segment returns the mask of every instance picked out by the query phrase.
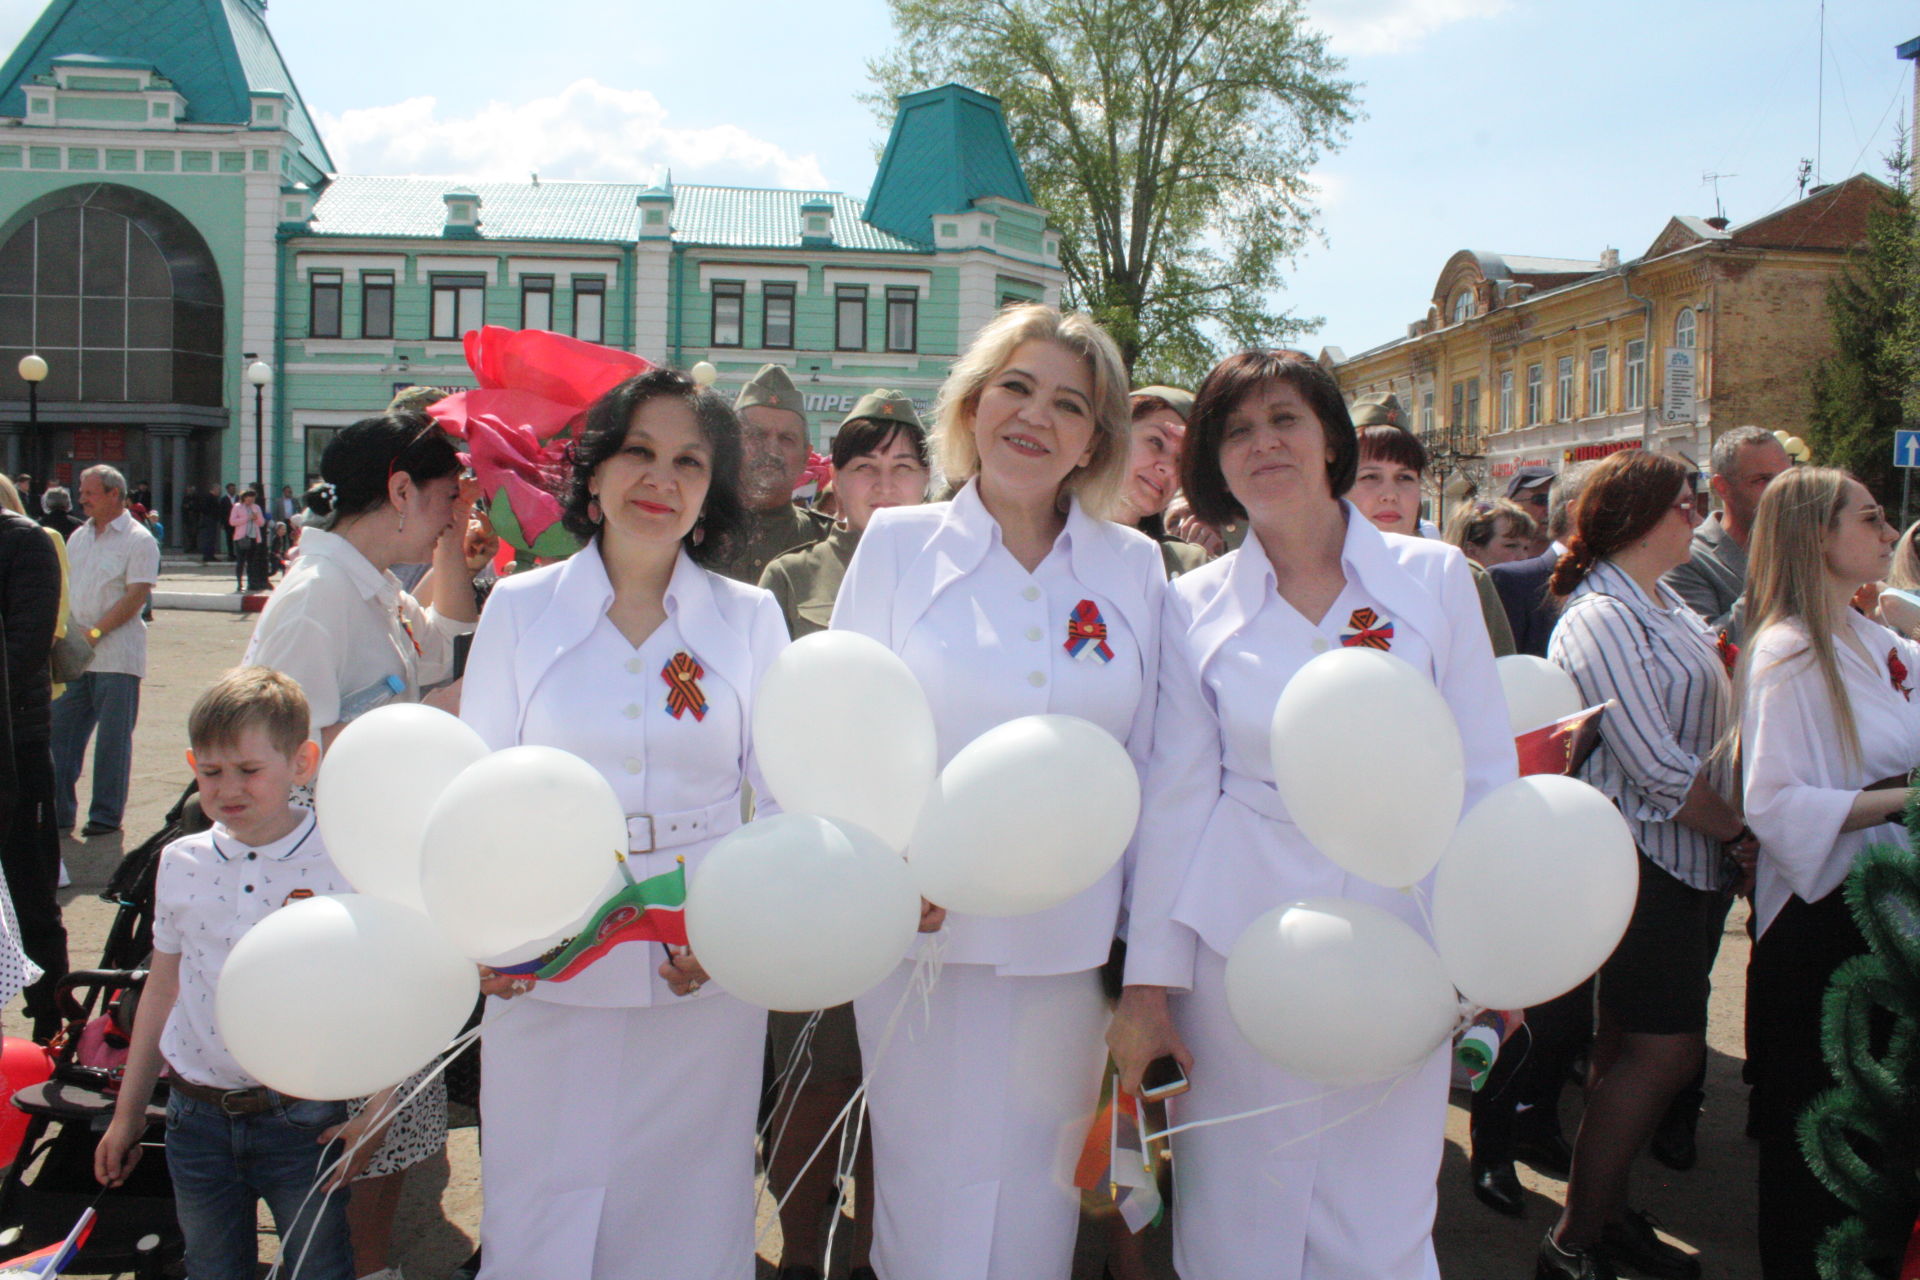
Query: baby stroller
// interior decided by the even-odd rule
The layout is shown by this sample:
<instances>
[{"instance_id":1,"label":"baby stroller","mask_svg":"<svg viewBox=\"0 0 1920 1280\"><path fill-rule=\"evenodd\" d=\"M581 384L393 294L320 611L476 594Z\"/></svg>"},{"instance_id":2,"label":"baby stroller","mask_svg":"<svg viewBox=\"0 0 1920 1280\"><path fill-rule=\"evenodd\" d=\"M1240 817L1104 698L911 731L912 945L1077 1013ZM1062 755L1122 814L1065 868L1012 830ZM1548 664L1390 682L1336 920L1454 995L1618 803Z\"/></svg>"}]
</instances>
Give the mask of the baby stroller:
<instances>
[{"instance_id":1,"label":"baby stroller","mask_svg":"<svg viewBox=\"0 0 1920 1280\"><path fill-rule=\"evenodd\" d=\"M17 1157L0 1180L0 1259L15 1257L64 1239L87 1207L97 1205L99 1218L67 1272L81 1274L130 1274L137 1280L158 1280L180 1274L183 1250L163 1151L165 1083L147 1106L146 1153L122 1186L103 1190L93 1177L93 1152L113 1112L119 1085L119 1068L89 1065L82 1047L129 1037L151 947L154 888L161 852L170 841L206 825L191 784L168 814L163 828L124 856L102 897L117 906L98 968L71 972L59 983L56 998L64 1026L49 1047L53 1063L51 1079L16 1092L11 1102L30 1117Z\"/></svg>"}]
</instances>

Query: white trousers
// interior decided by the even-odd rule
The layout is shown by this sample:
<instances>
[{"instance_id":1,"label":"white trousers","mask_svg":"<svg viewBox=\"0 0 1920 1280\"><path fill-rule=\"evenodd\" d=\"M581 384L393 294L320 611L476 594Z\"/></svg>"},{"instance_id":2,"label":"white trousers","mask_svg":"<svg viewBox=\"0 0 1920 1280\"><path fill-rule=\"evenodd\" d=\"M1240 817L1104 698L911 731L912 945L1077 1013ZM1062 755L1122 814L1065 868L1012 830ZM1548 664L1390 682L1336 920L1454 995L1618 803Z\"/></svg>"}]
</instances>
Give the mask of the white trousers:
<instances>
[{"instance_id":1,"label":"white trousers","mask_svg":"<svg viewBox=\"0 0 1920 1280\"><path fill-rule=\"evenodd\" d=\"M1067 1280L1078 1226L1079 1193L1071 1183L1075 1163L1098 1104L1108 1012L1094 971L1046 977L1001 977L988 965L946 964L926 1006L916 999L901 1013L889 1043L880 1043L913 969L910 961L855 1004L863 1059L868 1071L876 1182L873 1266L885 1280Z\"/></svg>"},{"instance_id":2,"label":"white trousers","mask_svg":"<svg viewBox=\"0 0 1920 1280\"><path fill-rule=\"evenodd\" d=\"M483 1280L751 1280L755 1273L755 1126L766 1012L719 992L652 1008L567 1006L526 998L489 1001L482 1050Z\"/></svg>"},{"instance_id":3,"label":"white trousers","mask_svg":"<svg viewBox=\"0 0 1920 1280\"><path fill-rule=\"evenodd\" d=\"M1374 1084L1337 1089L1302 1079L1269 1063L1248 1044L1230 1017L1224 990L1225 959L1201 944L1192 993L1170 997L1177 1028L1194 1057L1190 1090L1169 1105L1173 1124L1234 1114L1281 1102L1314 1098L1280 1111L1175 1135L1171 1140L1177 1188L1172 1212L1175 1269L1182 1280L1440 1280L1431 1234L1437 1206L1437 1178L1443 1152L1450 1051L1446 1045L1398 1084Z\"/></svg>"}]
</instances>

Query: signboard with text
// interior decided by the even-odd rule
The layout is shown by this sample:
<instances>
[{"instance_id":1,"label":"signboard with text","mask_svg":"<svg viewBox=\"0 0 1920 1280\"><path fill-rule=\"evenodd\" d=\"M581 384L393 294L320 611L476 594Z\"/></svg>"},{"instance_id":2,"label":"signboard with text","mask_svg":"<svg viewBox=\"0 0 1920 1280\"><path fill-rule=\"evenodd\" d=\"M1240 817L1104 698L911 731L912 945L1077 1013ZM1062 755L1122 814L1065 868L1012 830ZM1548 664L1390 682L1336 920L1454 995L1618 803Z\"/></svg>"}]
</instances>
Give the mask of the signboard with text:
<instances>
[{"instance_id":1,"label":"signboard with text","mask_svg":"<svg viewBox=\"0 0 1920 1280\"><path fill-rule=\"evenodd\" d=\"M1697 363L1694 348L1667 348L1665 353L1662 404L1662 420L1668 422L1685 422L1696 420Z\"/></svg>"}]
</instances>

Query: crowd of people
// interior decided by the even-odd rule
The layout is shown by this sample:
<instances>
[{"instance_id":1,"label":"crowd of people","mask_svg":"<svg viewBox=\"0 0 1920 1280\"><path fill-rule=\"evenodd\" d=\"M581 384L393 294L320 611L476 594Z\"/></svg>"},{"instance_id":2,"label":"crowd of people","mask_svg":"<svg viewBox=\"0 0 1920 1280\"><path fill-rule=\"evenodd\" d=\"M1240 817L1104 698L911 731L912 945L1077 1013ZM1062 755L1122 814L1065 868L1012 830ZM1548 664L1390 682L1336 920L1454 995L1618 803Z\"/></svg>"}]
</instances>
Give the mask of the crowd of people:
<instances>
[{"instance_id":1,"label":"crowd of people","mask_svg":"<svg viewBox=\"0 0 1920 1280\"><path fill-rule=\"evenodd\" d=\"M854 1276L904 1280L1061 1280L1070 1270L1081 1205L1070 1174L1110 1070L1136 1094L1149 1065L1171 1057L1188 1085L1169 1105L1179 1122L1220 1120L1176 1139L1173 1259L1186 1280L1438 1276L1432 1237L1452 1057L1444 1046L1403 1080L1329 1093L1267 1062L1234 1027L1225 958L1250 920L1300 897L1355 899L1429 932L1419 898L1348 876L1303 838L1276 790L1268 741L1275 703L1304 664L1342 645L1383 649L1430 678L1453 712L1465 747L1467 804L1517 775L1497 656L1547 657L1605 714L1580 776L1616 802L1639 848L1639 897L1624 939L1593 981L1527 1013L1472 1104L1472 1190L1495 1212L1521 1213L1516 1160L1569 1180L1564 1212L1539 1244L1538 1277L1697 1276L1699 1259L1661 1239L1630 1178L1641 1152L1687 1168L1700 1106L1710 975L1733 899L1751 899L1755 941L1748 993L1750 1132L1760 1143L1759 1244L1766 1280L1810 1279L1821 1234L1845 1212L1800 1157L1794 1122L1829 1079L1819 1052L1820 1000L1832 970L1865 947L1837 891L1859 849L1900 842L1920 736L1910 682L1920 647L1878 616L1897 537L1871 493L1844 472L1791 464L1771 433L1740 427L1714 442L1709 518L1692 461L1636 448L1563 470L1522 467L1499 494L1426 520L1428 456L1391 396L1348 404L1328 371L1297 351L1245 351L1222 360L1195 389L1132 387L1114 342L1088 317L1032 304L1004 310L954 363L928 426L900 391L864 396L830 441L831 480L808 506L792 498L810 461L805 403L782 366L764 367L731 404L677 371L654 368L606 392L574 433L558 498L578 552L493 579L494 545L456 442L418 409L397 407L340 431L302 505L296 555L261 617L242 667L204 694L187 729L209 832L169 847L158 875L155 960L120 1107L96 1161L111 1184L137 1159L145 1092L164 1064L172 1079L166 1147L196 1280L252 1274L252 1200L264 1197L316 1280L389 1275L399 1178L445 1139L445 1094L425 1088L382 1134L375 1114L276 1095L229 1056L206 1006L226 953L249 923L287 897L337 888L304 788L341 727L383 701L426 701L458 713L490 747L554 745L594 765L627 808L635 878L700 861L727 832L778 809L759 778L750 729L758 680L791 639L831 627L870 636L905 660L931 701L941 762L993 726L1030 713L1074 714L1122 742L1143 780L1142 820L1122 864L1067 903L1032 916L994 920L923 904L921 932L945 934L938 980L916 990L914 954L868 995L819 1016L772 1015L732 997L686 948L624 945L564 985L484 972L482 1279L752 1275L757 1158L782 1204L783 1280L817 1280L840 1193L829 1159L800 1170L864 1080L870 1121L858 1155ZM62 538L0 511L0 565L16 786L3 862L25 956L50 976L26 992L36 1035L56 1027L45 984L66 968L53 882L88 735L97 738L88 833L120 827L157 548L117 470L95 466L77 486L86 522ZM315 1137L368 1134L349 1193L295 1207L321 1170ZM227 511L237 547L279 517L239 494ZM1109 1243L1115 1280L1147 1275L1138 1239L1120 1228ZM48 661L75 635L93 659L58 691ZM1563 1086L1582 1061L1584 1106L1570 1142L1561 1124ZM203 555L214 502L209 492L190 516ZM768 1088L804 1052L804 1088ZM768 1110L778 1150L755 1150Z\"/></svg>"}]
</instances>

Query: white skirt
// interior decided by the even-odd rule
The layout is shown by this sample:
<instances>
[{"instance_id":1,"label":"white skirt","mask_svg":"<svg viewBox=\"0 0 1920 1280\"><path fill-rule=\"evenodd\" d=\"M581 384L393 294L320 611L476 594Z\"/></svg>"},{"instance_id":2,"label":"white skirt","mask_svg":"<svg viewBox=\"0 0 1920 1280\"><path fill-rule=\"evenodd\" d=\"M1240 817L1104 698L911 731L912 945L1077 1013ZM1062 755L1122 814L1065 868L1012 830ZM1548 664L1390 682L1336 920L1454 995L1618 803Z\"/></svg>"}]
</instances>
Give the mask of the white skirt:
<instances>
[{"instance_id":1,"label":"white skirt","mask_svg":"<svg viewBox=\"0 0 1920 1280\"><path fill-rule=\"evenodd\" d=\"M889 1043L880 1043L914 966L909 962L854 1005L868 1079L876 1187L873 1266L887 1280L1065 1280L1071 1269L1080 1197L1071 1180L1075 1163L1098 1104L1108 1010L1094 971L1056 976L1003 978L987 965L947 964L925 1005L915 998L902 1012Z\"/></svg>"},{"instance_id":2,"label":"white skirt","mask_svg":"<svg viewBox=\"0 0 1920 1280\"><path fill-rule=\"evenodd\" d=\"M530 998L489 1000L482 1046L483 1280L751 1280L755 1273L755 1126L767 1013L717 991L669 1004L641 1008L569 1006Z\"/></svg>"},{"instance_id":3,"label":"white skirt","mask_svg":"<svg viewBox=\"0 0 1920 1280\"><path fill-rule=\"evenodd\" d=\"M1437 1205L1437 1177L1443 1153L1450 1051L1445 1045L1398 1084L1375 1084L1336 1089L1289 1074L1261 1057L1240 1034L1228 1011L1224 987L1225 959L1201 944L1191 993L1170 996L1176 1026L1194 1058L1190 1090L1169 1103L1172 1124L1249 1111L1278 1102L1316 1098L1280 1111L1178 1134L1171 1139L1176 1187L1173 1216L1175 1270L1187 1280L1439 1280L1431 1236Z\"/></svg>"}]
</instances>

